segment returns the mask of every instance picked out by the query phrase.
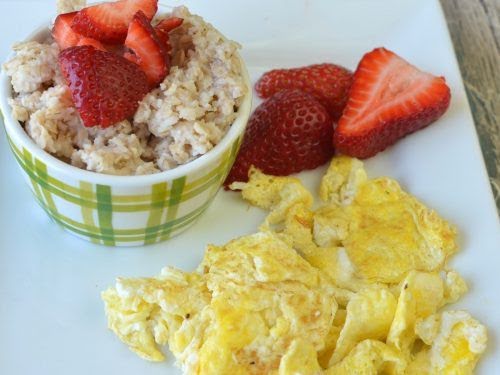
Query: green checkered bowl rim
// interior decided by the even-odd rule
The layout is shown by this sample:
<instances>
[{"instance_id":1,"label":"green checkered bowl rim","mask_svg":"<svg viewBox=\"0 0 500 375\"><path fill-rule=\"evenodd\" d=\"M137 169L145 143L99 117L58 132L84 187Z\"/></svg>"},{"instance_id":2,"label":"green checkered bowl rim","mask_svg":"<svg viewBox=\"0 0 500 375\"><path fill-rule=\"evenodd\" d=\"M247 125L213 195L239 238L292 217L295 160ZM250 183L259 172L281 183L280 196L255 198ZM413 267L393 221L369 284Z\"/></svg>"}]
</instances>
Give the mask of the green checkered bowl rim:
<instances>
[{"instance_id":1,"label":"green checkered bowl rim","mask_svg":"<svg viewBox=\"0 0 500 375\"><path fill-rule=\"evenodd\" d=\"M238 55L244 81L247 87L247 91L238 110L237 116L227 133L217 145L210 151L194 160L173 169L150 175L134 176L115 176L84 170L73 166L58 159L42 149L29 137L19 122L14 119L8 100L12 97L13 91L9 77L3 71L0 75L0 110L3 115L4 126L13 143L29 151L32 155L58 173L69 176L74 179L98 185L106 185L114 187L136 187L154 185L166 180L173 180L190 174L216 162L222 157L225 151L233 145L244 132L252 107L252 88L244 60ZM25 39L39 41L46 39L49 35L49 29L50 21L46 21ZM14 52L7 57L6 61L14 57Z\"/></svg>"}]
</instances>

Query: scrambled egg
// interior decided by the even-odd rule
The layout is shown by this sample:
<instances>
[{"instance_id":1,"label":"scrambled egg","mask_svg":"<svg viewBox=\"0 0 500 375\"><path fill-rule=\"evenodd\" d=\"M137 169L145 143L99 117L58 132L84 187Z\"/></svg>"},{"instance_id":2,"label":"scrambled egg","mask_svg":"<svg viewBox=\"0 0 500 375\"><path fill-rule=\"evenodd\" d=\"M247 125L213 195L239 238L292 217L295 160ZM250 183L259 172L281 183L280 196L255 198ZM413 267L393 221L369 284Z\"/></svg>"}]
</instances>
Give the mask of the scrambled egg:
<instances>
[{"instance_id":1,"label":"scrambled egg","mask_svg":"<svg viewBox=\"0 0 500 375\"><path fill-rule=\"evenodd\" d=\"M324 348L325 339L331 327L337 308L332 288L320 271L312 266L295 251L271 232L264 232L234 240L222 247L209 246L197 273L185 273L167 268L157 279L119 279L116 287L102 293L111 329L138 354L151 361L164 359L156 345L168 342L171 350L181 363L185 372L192 374L259 374L297 367L297 353L315 353Z\"/></svg>"},{"instance_id":2,"label":"scrambled egg","mask_svg":"<svg viewBox=\"0 0 500 375\"><path fill-rule=\"evenodd\" d=\"M355 266L359 276L376 282L393 283L400 282L410 270L435 271L442 268L447 258L456 251L455 229L442 219L433 211L427 208L410 195L404 192L396 181L388 178L380 178L367 181L358 188L352 203L346 206L332 204L322 209L314 219L314 237L320 246L329 246L342 245Z\"/></svg>"},{"instance_id":3,"label":"scrambled egg","mask_svg":"<svg viewBox=\"0 0 500 375\"><path fill-rule=\"evenodd\" d=\"M481 354L486 348L487 337L486 328L464 311L447 311L432 315L418 322L415 328L416 333L428 347L417 354L417 359L408 368L407 373L411 375L424 373L441 374L471 374Z\"/></svg>"},{"instance_id":4,"label":"scrambled egg","mask_svg":"<svg viewBox=\"0 0 500 375\"><path fill-rule=\"evenodd\" d=\"M167 345L185 374L291 374L471 374L486 346L487 334L484 326L462 311L439 312L442 307L458 300L467 290L466 283L457 272L445 268L447 259L457 250L455 228L402 189L397 182L388 178L369 179L360 160L337 156L333 160L318 190L323 206L316 209L312 195L297 178L268 176L255 169L251 169L249 183L234 183L232 188L241 190L242 197L253 205L270 211L257 233L236 239L222 246L209 245L197 271L188 273L167 266L158 277L137 279L119 278L115 286L102 293L109 327L132 350L147 360L160 361L164 359L162 346Z\"/></svg>"}]
</instances>

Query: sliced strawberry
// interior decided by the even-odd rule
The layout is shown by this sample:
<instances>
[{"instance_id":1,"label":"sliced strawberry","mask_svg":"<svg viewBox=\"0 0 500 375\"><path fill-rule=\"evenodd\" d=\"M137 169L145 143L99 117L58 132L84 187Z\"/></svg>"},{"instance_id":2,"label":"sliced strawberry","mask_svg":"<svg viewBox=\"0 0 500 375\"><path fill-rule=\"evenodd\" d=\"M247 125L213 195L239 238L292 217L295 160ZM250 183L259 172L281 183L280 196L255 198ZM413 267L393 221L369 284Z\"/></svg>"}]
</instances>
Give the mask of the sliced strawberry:
<instances>
[{"instance_id":1,"label":"sliced strawberry","mask_svg":"<svg viewBox=\"0 0 500 375\"><path fill-rule=\"evenodd\" d=\"M159 39L162 43L167 53L171 53L170 52L172 48L170 42L169 36L169 32L182 25L184 19L176 17L170 17L162 20L156 25L154 29Z\"/></svg>"},{"instance_id":2,"label":"sliced strawberry","mask_svg":"<svg viewBox=\"0 0 500 375\"><path fill-rule=\"evenodd\" d=\"M98 41L94 39L85 37L81 37L77 44L75 45L79 46L83 46L86 45L91 46L97 49L102 51L106 51L106 48Z\"/></svg>"},{"instance_id":3,"label":"sliced strawberry","mask_svg":"<svg viewBox=\"0 0 500 375\"><path fill-rule=\"evenodd\" d=\"M78 12L70 12L72 13L60 14L56 19L52 31L53 37L61 50L74 46L90 45L105 52L105 47L98 41L94 39L85 37L77 33L72 29L71 25L73 20L77 13Z\"/></svg>"},{"instance_id":4,"label":"sliced strawberry","mask_svg":"<svg viewBox=\"0 0 500 375\"><path fill-rule=\"evenodd\" d=\"M154 29L157 36L164 48L167 53L167 54L171 51L172 47L171 47L169 35L168 33L161 30L161 29L156 28Z\"/></svg>"},{"instance_id":5,"label":"sliced strawberry","mask_svg":"<svg viewBox=\"0 0 500 375\"><path fill-rule=\"evenodd\" d=\"M168 33L178 27L181 26L184 20L183 18L175 17L169 17L160 21L155 27L157 29L161 30L166 33Z\"/></svg>"},{"instance_id":6,"label":"sliced strawberry","mask_svg":"<svg viewBox=\"0 0 500 375\"><path fill-rule=\"evenodd\" d=\"M66 49L59 54L59 65L71 92L74 103L79 112L85 126L89 127L98 125L106 127L133 116L138 106L140 101L149 90L146 76L139 67L120 56L110 52L104 52L89 46L77 46Z\"/></svg>"},{"instance_id":7,"label":"sliced strawberry","mask_svg":"<svg viewBox=\"0 0 500 375\"><path fill-rule=\"evenodd\" d=\"M58 15L54 22L52 30L52 35L61 50L77 45L80 39L81 39L81 35L74 31L71 27L72 22L77 13L78 12L67 13Z\"/></svg>"},{"instance_id":8,"label":"sliced strawberry","mask_svg":"<svg viewBox=\"0 0 500 375\"><path fill-rule=\"evenodd\" d=\"M451 96L450 90L443 77L437 77L419 70L394 53L384 48L377 48L363 57L356 70L347 105L334 133L334 143L337 150L342 153L359 158L368 158L383 150L394 143L399 139L432 123L442 116L449 106Z\"/></svg>"},{"instance_id":9,"label":"sliced strawberry","mask_svg":"<svg viewBox=\"0 0 500 375\"><path fill-rule=\"evenodd\" d=\"M224 184L228 185L235 181L247 181L249 168L253 165L268 174L277 175L287 175L308 169L312 169L327 162L333 155L333 149L331 139L333 132L333 121L324 107L310 94L297 90L283 90L269 98L256 109L250 118L239 154Z\"/></svg>"},{"instance_id":10,"label":"sliced strawberry","mask_svg":"<svg viewBox=\"0 0 500 375\"><path fill-rule=\"evenodd\" d=\"M352 80L352 74L349 70L337 65L326 63L291 69L281 69L273 70L264 74L255 85L255 88L260 97L265 98L269 97L282 90L289 89L299 89L311 94L324 105L334 120L338 120L340 117L347 101L347 96Z\"/></svg>"},{"instance_id":11,"label":"sliced strawberry","mask_svg":"<svg viewBox=\"0 0 500 375\"><path fill-rule=\"evenodd\" d=\"M129 24L138 11L142 11L149 22L156 13L158 6L158 0L120 0L115 2L99 4L85 8L78 12L72 23L72 28L77 32L85 36L110 44L122 43L126 37Z\"/></svg>"},{"instance_id":12,"label":"sliced strawberry","mask_svg":"<svg viewBox=\"0 0 500 375\"><path fill-rule=\"evenodd\" d=\"M168 60L168 54L162 42L158 37L155 31L143 13L140 10L134 17L129 26L129 30L124 45L134 52L135 58L130 60L137 63L145 73L151 86L153 87L159 84L165 78L169 71Z\"/></svg>"},{"instance_id":13,"label":"sliced strawberry","mask_svg":"<svg viewBox=\"0 0 500 375\"><path fill-rule=\"evenodd\" d=\"M182 25L184 19L176 17L170 17L162 20L156 25L154 29L159 39L162 43L167 53L171 53L170 52L172 48L170 43L169 32Z\"/></svg>"}]
</instances>

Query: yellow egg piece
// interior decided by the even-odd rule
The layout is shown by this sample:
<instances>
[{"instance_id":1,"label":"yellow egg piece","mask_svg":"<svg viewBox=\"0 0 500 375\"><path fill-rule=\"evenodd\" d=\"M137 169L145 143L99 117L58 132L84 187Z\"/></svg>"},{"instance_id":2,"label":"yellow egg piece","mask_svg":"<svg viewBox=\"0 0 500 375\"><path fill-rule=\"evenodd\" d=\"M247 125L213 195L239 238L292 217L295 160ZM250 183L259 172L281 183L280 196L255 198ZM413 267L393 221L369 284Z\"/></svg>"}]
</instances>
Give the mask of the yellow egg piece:
<instances>
[{"instance_id":1,"label":"yellow egg piece","mask_svg":"<svg viewBox=\"0 0 500 375\"><path fill-rule=\"evenodd\" d=\"M418 356L418 366L412 365L410 367L411 373L417 373L413 370L426 367L429 374L456 374L463 375L472 374L480 355L485 351L487 342L487 335L486 328L470 316L470 314L464 311L445 311L445 312L432 315L416 324L416 334L430 347Z\"/></svg>"},{"instance_id":2,"label":"yellow egg piece","mask_svg":"<svg viewBox=\"0 0 500 375\"><path fill-rule=\"evenodd\" d=\"M319 195L322 201L333 204L340 205L347 205L351 203L355 196L359 187L367 180L367 176L361 161L357 159L344 156L339 156L332 159L326 174L322 179L319 191Z\"/></svg>"},{"instance_id":3,"label":"yellow egg piece","mask_svg":"<svg viewBox=\"0 0 500 375\"><path fill-rule=\"evenodd\" d=\"M438 273L431 273L411 271L402 282L400 287L400 291L395 314L387 339L387 343L401 351L409 358L412 347L416 338L415 331L415 324L418 319L423 319L435 313L442 306L444 295L443 281Z\"/></svg>"},{"instance_id":4,"label":"yellow egg piece","mask_svg":"<svg viewBox=\"0 0 500 375\"><path fill-rule=\"evenodd\" d=\"M430 272L440 270L449 256L456 252L457 246L455 241L456 233L455 228L439 217L437 213L427 208L416 199L402 190L397 182L388 178L380 178L369 180L360 187L352 204L344 209L350 217L349 233L342 243L355 266L359 276L373 281L389 283L399 283L409 271L414 270Z\"/></svg>"},{"instance_id":5,"label":"yellow egg piece","mask_svg":"<svg viewBox=\"0 0 500 375\"><path fill-rule=\"evenodd\" d=\"M356 374L369 375L386 374L403 375L406 367L406 362L401 353L381 342L376 340L364 340L356 345L342 361L329 368L324 375L347 375Z\"/></svg>"},{"instance_id":6,"label":"yellow egg piece","mask_svg":"<svg viewBox=\"0 0 500 375\"><path fill-rule=\"evenodd\" d=\"M346 320L338 338L335 349L330 360L329 364L333 365L339 362L360 342L367 339L385 340L394 317L396 306L396 299L385 286L375 285L362 290L354 295L347 305L346 312L347 310Z\"/></svg>"}]
</instances>

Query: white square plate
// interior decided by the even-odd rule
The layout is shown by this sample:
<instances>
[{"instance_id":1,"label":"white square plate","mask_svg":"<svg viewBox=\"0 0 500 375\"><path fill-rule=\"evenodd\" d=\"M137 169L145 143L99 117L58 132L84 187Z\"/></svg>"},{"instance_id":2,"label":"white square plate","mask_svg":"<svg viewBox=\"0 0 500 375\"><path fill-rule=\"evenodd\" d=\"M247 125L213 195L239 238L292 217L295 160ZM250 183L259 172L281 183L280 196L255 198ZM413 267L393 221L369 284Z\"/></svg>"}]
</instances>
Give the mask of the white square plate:
<instances>
[{"instance_id":1,"label":"white square plate","mask_svg":"<svg viewBox=\"0 0 500 375\"><path fill-rule=\"evenodd\" d=\"M406 138L365 163L370 176L387 175L396 178L408 190L459 227L461 251L451 263L468 281L471 291L452 308L466 309L489 328L490 336L489 347L477 370L479 374L500 374L500 299L497 294L500 283L500 227L470 111L443 15L437 0L286 0L186 1L192 11L202 15L228 36L243 45L243 54L254 82L264 71L279 67L290 67L329 61L354 69L362 54L380 45L391 49L422 69L446 77L452 91L452 104L445 116L432 126ZM149 276L157 274L163 265L173 265L190 271L200 262L206 243L221 244L232 238L254 231L265 215L262 211L247 206L236 193L221 192L206 214L187 232L167 243L144 248L116 249L96 246L73 237L52 223L36 204L22 179L3 135L0 140L0 163L2 174L0 195L0 374L19 374L179 374L170 355L166 363L155 364L144 361L131 352L107 328L99 292L113 284L116 276ZM3 61L12 43L25 37L33 28L54 14L54 1L2 1L0 5L0 54ZM301 174L309 187L316 187L323 169Z\"/></svg>"}]
</instances>

